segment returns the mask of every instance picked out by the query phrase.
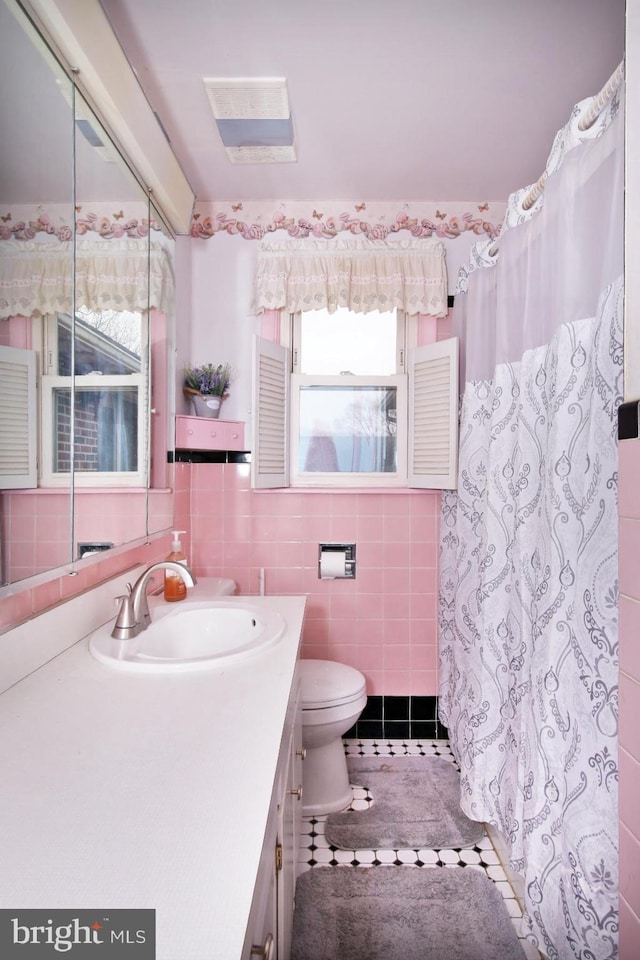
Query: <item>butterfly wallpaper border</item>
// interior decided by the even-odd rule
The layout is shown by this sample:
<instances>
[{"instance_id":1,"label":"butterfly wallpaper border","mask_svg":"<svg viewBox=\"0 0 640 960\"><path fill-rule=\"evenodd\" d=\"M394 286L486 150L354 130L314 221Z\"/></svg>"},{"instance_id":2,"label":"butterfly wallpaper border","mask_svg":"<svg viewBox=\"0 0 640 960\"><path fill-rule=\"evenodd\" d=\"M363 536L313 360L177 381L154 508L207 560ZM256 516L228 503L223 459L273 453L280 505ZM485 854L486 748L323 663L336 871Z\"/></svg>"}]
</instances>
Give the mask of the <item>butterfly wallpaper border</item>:
<instances>
[{"instance_id":1,"label":"butterfly wallpaper border","mask_svg":"<svg viewBox=\"0 0 640 960\"><path fill-rule=\"evenodd\" d=\"M259 241L273 232L284 231L291 237L331 238L343 233L380 240L401 231L407 231L415 238L434 237L452 239L470 231L479 236L494 238L498 235L506 209L506 202L468 202L442 203L420 202L360 202L330 201L324 202L282 201L274 209L274 201L237 202L233 203L197 203L192 219L191 237L208 240L220 232Z\"/></svg>"},{"instance_id":2,"label":"butterfly wallpaper border","mask_svg":"<svg viewBox=\"0 0 640 960\"><path fill-rule=\"evenodd\" d=\"M76 205L74 213L76 236L94 234L103 239L132 238L144 238L152 231L163 232L161 224L154 219L149 220L147 204L136 202L123 206L116 203L102 202ZM73 236L70 203L54 204L31 204L9 205L0 212L0 240L33 240L39 235L45 234L62 242L71 240Z\"/></svg>"},{"instance_id":3,"label":"butterfly wallpaper border","mask_svg":"<svg viewBox=\"0 0 640 960\"><path fill-rule=\"evenodd\" d=\"M380 240L405 230L414 238L453 239L467 233L494 238L498 235L506 212L506 202L454 202L450 203L408 202L400 204L396 202L294 201L238 201L237 203L197 202L189 231L192 238L209 239L219 234L236 235L249 240L259 240L280 230L293 238L313 237L329 239L343 233ZM135 203L122 208L112 203L89 203L75 208L75 226L78 234L96 234L101 238L144 237L151 230L163 229L154 221L149 222L147 208ZM70 240L73 234L69 204L29 205L11 205L0 211L0 240L31 240L38 234L46 234L61 241Z\"/></svg>"}]
</instances>

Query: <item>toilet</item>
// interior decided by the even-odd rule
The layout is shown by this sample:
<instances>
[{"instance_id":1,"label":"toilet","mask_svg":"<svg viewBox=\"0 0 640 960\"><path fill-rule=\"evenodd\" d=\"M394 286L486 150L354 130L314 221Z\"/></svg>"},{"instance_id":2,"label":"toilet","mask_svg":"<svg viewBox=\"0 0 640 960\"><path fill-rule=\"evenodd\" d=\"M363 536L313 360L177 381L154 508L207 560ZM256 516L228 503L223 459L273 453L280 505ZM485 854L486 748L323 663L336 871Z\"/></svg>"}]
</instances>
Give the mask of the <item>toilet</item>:
<instances>
[{"instance_id":1,"label":"toilet","mask_svg":"<svg viewBox=\"0 0 640 960\"><path fill-rule=\"evenodd\" d=\"M342 737L358 719L367 702L365 677L356 669L334 661L303 659L299 663L302 707L302 741L305 752L303 771L303 816L319 816L344 809L350 804L352 797Z\"/></svg>"}]
</instances>

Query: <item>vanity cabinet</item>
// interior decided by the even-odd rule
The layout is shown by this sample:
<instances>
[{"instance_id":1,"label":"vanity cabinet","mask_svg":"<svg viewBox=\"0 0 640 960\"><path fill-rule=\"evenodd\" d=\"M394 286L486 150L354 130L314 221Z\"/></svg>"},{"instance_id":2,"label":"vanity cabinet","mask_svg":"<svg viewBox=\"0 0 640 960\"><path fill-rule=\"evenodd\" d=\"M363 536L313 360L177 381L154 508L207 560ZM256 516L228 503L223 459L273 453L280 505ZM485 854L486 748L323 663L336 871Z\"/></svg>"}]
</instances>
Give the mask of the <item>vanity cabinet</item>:
<instances>
[{"instance_id":1,"label":"vanity cabinet","mask_svg":"<svg viewBox=\"0 0 640 960\"><path fill-rule=\"evenodd\" d=\"M280 750L269 817L262 849L243 954L243 960L289 960L290 955L299 842L302 814L302 774L303 758L301 712L298 680L296 676Z\"/></svg>"},{"instance_id":2,"label":"vanity cabinet","mask_svg":"<svg viewBox=\"0 0 640 960\"><path fill-rule=\"evenodd\" d=\"M240 421L222 420L217 418L182 416L178 415L176 419L176 449L197 450L222 450L245 451L244 433L245 423Z\"/></svg>"}]
</instances>

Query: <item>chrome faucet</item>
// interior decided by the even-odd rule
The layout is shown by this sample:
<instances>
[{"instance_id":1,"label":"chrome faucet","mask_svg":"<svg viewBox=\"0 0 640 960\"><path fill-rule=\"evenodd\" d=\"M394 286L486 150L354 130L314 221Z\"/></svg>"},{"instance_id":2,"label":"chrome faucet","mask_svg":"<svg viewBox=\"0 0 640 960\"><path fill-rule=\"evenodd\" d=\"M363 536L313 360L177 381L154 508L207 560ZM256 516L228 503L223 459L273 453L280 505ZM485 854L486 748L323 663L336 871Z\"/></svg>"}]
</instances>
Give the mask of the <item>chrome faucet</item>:
<instances>
[{"instance_id":1,"label":"chrome faucet","mask_svg":"<svg viewBox=\"0 0 640 960\"><path fill-rule=\"evenodd\" d=\"M184 564L169 560L164 560L153 564L140 576L133 586L128 583L128 593L118 599L123 600L111 636L121 640L131 639L147 628L151 621L147 595L147 587L152 577L153 573L159 570L170 570L180 575L188 587L193 587L197 581L196 577Z\"/></svg>"}]
</instances>

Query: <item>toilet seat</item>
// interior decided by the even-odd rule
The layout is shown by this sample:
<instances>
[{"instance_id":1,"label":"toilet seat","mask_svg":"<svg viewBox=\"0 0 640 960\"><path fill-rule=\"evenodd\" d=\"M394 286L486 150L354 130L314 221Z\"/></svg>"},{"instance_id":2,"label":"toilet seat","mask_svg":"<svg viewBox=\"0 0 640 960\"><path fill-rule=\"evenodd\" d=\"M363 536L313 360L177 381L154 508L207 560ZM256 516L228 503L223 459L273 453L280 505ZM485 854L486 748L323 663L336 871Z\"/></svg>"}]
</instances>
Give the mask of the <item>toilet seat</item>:
<instances>
[{"instance_id":1,"label":"toilet seat","mask_svg":"<svg viewBox=\"0 0 640 960\"><path fill-rule=\"evenodd\" d=\"M366 692L366 682L364 676L356 669L347 665L333 661L319 660L301 660L299 665L301 682L301 700L302 710L320 710L349 704L361 699Z\"/></svg>"}]
</instances>

